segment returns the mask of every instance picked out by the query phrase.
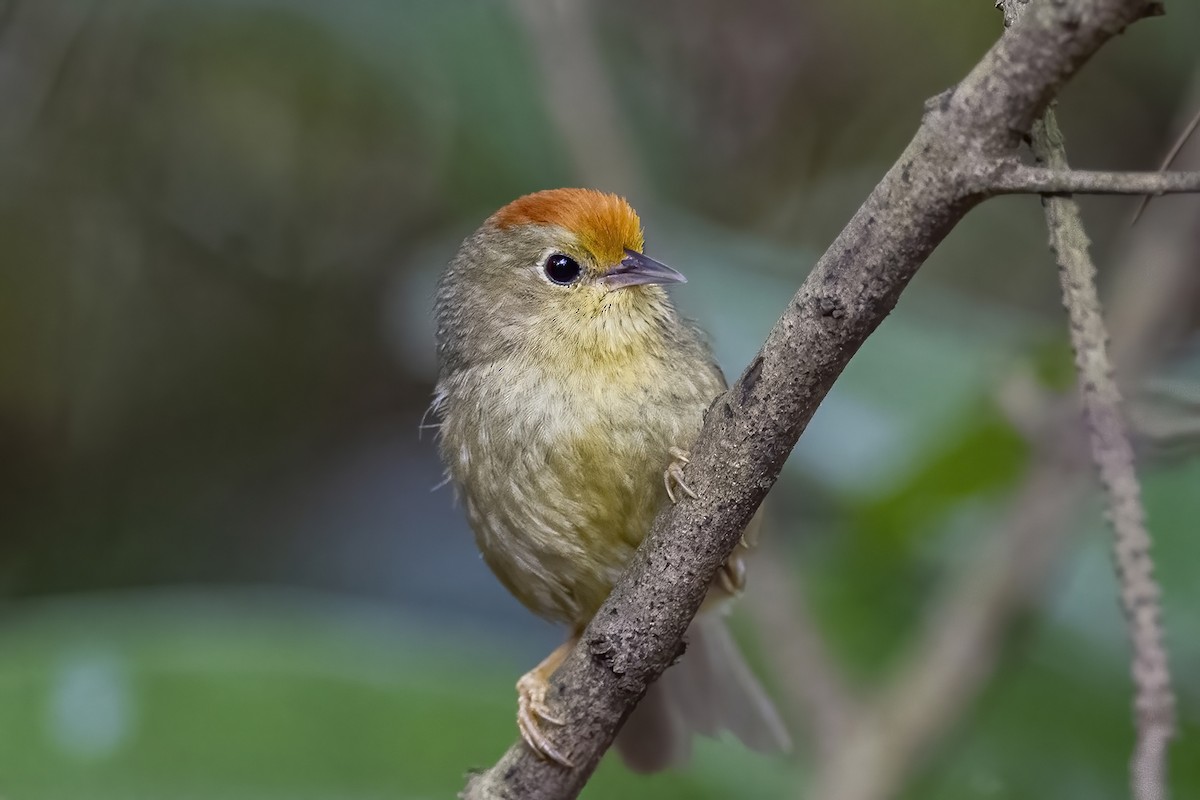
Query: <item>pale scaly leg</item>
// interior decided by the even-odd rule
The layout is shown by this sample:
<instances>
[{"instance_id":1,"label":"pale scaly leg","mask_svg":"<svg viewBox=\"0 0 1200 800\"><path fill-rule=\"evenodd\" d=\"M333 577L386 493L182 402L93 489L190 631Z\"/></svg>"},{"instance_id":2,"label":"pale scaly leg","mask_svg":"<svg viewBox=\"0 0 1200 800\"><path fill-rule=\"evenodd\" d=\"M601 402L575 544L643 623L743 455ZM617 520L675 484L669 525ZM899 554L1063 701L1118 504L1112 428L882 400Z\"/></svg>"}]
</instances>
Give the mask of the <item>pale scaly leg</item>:
<instances>
[{"instance_id":1,"label":"pale scaly leg","mask_svg":"<svg viewBox=\"0 0 1200 800\"><path fill-rule=\"evenodd\" d=\"M698 496L683 480L683 465L690 463L690 457L688 452L677 447L671 447L668 452L672 456L672 460L664 472L664 484L669 498L673 504L678 502L675 492L676 488L687 496L694 499Z\"/></svg>"},{"instance_id":2,"label":"pale scaly leg","mask_svg":"<svg viewBox=\"0 0 1200 800\"><path fill-rule=\"evenodd\" d=\"M538 665L520 678L516 685L518 696L517 724L522 738L531 749L540 756L568 768L573 766L569 759L558 750L551 740L541 729L541 723L558 726L563 724L562 720L552 714L546 702L546 696L549 686L549 678L561 664L576 643L578 637L572 637L553 651Z\"/></svg>"}]
</instances>

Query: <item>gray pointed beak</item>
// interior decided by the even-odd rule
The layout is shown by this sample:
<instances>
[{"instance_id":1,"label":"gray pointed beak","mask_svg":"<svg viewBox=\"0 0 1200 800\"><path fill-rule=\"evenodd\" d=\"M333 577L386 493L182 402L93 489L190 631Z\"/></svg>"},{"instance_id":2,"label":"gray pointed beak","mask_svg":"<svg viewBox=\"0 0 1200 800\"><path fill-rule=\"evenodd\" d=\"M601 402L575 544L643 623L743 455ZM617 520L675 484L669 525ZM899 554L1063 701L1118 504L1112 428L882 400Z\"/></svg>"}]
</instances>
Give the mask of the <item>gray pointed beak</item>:
<instances>
[{"instance_id":1,"label":"gray pointed beak","mask_svg":"<svg viewBox=\"0 0 1200 800\"><path fill-rule=\"evenodd\" d=\"M609 289L617 289L640 285L676 283L685 283L687 279L684 275L666 265L633 250L625 249L625 256L619 264L608 271L601 279Z\"/></svg>"}]
</instances>

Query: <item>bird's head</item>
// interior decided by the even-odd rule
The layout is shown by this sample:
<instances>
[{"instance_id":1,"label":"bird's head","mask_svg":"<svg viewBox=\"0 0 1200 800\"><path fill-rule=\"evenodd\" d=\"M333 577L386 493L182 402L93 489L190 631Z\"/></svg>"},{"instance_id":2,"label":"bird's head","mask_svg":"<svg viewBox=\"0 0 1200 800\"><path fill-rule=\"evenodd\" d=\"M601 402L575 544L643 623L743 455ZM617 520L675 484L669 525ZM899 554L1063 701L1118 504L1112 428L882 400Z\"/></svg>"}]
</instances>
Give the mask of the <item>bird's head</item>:
<instances>
[{"instance_id":1,"label":"bird's head","mask_svg":"<svg viewBox=\"0 0 1200 800\"><path fill-rule=\"evenodd\" d=\"M683 275L643 254L644 238L640 220L630 205L620 196L584 189L556 189L523 196L497 211L465 242L441 281L437 301L439 347L445 362L490 361L515 349L549 361L619 361L662 346L665 333L677 320L661 285L686 281Z\"/></svg>"}]
</instances>

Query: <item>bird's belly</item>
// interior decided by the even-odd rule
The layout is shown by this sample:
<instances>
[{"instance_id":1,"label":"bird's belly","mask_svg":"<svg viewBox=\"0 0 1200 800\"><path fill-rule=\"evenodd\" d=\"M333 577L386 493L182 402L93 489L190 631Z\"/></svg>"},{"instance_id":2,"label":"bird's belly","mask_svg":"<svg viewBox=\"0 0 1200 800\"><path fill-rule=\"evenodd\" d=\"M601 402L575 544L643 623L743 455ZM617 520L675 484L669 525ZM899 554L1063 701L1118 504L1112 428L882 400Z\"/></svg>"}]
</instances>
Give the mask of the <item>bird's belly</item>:
<instances>
[{"instance_id":1,"label":"bird's belly","mask_svg":"<svg viewBox=\"0 0 1200 800\"><path fill-rule=\"evenodd\" d=\"M668 457L664 448L661 462L649 469L647 463L599 466L587 447L571 442L548 447L528 444L512 462L481 465L466 484L465 496L468 515L485 561L514 595L538 615L572 624L583 624L596 611L650 526L663 496L661 474Z\"/></svg>"},{"instance_id":2,"label":"bird's belly","mask_svg":"<svg viewBox=\"0 0 1200 800\"><path fill-rule=\"evenodd\" d=\"M588 400L592 414L580 413L580 398L565 397L560 405L544 393L537 403L524 404L524 414L512 414L513 403L477 411L472 439L450 463L483 557L504 585L525 605L543 617L582 627L595 613L646 533L665 497L662 475L672 446L688 447L700 426L704 405L665 408L659 403L645 401L641 392Z\"/></svg>"}]
</instances>

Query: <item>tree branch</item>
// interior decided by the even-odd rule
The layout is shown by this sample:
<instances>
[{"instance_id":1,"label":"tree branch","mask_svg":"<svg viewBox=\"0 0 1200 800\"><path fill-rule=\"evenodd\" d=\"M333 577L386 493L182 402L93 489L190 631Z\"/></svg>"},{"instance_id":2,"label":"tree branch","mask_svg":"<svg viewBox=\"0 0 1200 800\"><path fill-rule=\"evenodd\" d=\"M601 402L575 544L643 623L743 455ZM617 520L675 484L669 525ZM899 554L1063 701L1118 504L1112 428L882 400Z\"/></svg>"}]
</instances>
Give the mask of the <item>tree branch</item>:
<instances>
[{"instance_id":1,"label":"tree branch","mask_svg":"<svg viewBox=\"0 0 1200 800\"><path fill-rule=\"evenodd\" d=\"M877 800L895 796L924 753L949 729L984 684L1013 618L1035 601L1040 589L1053 577L1053 566L1073 530L1069 517L1087 488L1079 473L1086 463L1084 436L1077 426L1079 403L1074 397L1055 400L1023 372L1016 372L999 387L999 398L1015 425L1035 447L1035 464L1011 503L1005 522L982 542L978 554L927 613L922 635L909 657L865 711L864 722L852 726L850 736L832 747L843 756L822 763L807 796L840 800ZM1150 371L1171 337L1163 327L1164 321L1179 317L1181 299L1189 297L1194 271L1191 257L1200 231L1200 199L1187 203L1153 207L1126 247L1119 266L1111 316L1114 353L1119 372L1132 382ZM1192 167L1200 157L1199 141L1183 159ZM921 698L922 702L905 703L908 697Z\"/></svg>"},{"instance_id":2,"label":"tree branch","mask_svg":"<svg viewBox=\"0 0 1200 800\"><path fill-rule=\"evenodd\" d=\"M1200 171L1188 172L1114 172L1044 168L1022 165L1018 165L1002 172L990 180L989 189L997 194L1033 193L1047 195L1094 194L1125 194L1154 196L1172 193L1188 193L1200 191Z\"/></svg>"},{"instance_id":3,"label":"tree branch","mask_svg":"<svg viewBox=\"0 0 1200 800\"><path fill-rule=\"evenodd\" d=\"M1161 622L1161 591L1153 575L1150 534L1147 530L1131 442L1123 415L1121 399L1108 353L1108 338L1095 281L1096 270L1089 253L1089 244L1077 202L1065 197L1047 197L1043 199L1051 248L1057 256L1064 302L1068 315L1092 457L1109 500L1109 516L1114 532L1114 554L1123 610L1127 618L1133 650L1134 703L1137 739L1132 760L1132 786L1135 800L1162 800L1166 795L1167 746L1175 730L1175 704ZM1069 170L1064 141L1052 104L1034 125L1031 146L1036 159L1064 175ZM1029 8L1013 0L1003 0L1007 23L1011 15L1018 24Z\"/></svg>"},{"instance_id":4,"label":"tree branch","mask_svg":"<svg viewBox=\"0 0 1200 800\"><path fill-rule=\"evenodd\" d=\"M1147 530L1132 446L1122 410L1121 398L1108 352L1108 332L1103 319L1087 237L1077 202L1065 197L1046 197L1043 201L1052 250L1058 259L1064 306L1067 310L1092 457L1108 497L1109 516L1114 532L1114 553L1122 605L1129 628L1133 651L1132 671L1135 693L1136 742L1131 766L1134 800L1162 800L1166 795L1167 746L1175 730L1175 704L1161 622L1161 591L1153 575L1150 534ZM1033 126L1031 148L1036 158L1054 171L1069 171L1064 140L1051 105ZM1019 20L1028 13L1023 0L1001 0L1007 19Z\"/></svg>"},{"instance_id":5,"label":"tree branch","mask_svg":"<svg viewBox=\"0 0 1200 800\"><path fill-rule=\"evenodd\" d=\"M1109 516L1114 532L1114 551L1123 607L1132 639L1137 738L1132 765L1134 800L1160 800L1166 796L1166 748L1174 732L1175 705L1161 623L1160 589L1153 576L1150 535L1146 527L1134 457L1107 348L1108 333L1102 317L1092 260L1078 205L1071 199L1054 197L1044 199L1051 248L1058 258L1064 303L1070 320L1070 330L1093 458L1109 499ZM1035 155L1054 169L1068 169L1065 148L1052 108L1034 128L1032 145Z\"/></svg>"},{"instance_id":6,"label":"tree branch","mask_svg":"<svg viewBox=\"0 0 1200 800\"><path fill-rule=\"evenodd\" d=\"M1058 0L1033 5L957 87L936 99L908 147L817 264L770 333L761 350L728 393L714 400L692 454L686 478L699 497L662 510L626 572L553 679L550 701L564 724L558 734L575 767L566 769L542 760L518 741L494 767L470 777L464 798L573 798L579 793L645 688L682 653L684 634L719 566L727 559L818 405L855 352L888 314L923 261L967 212L987 195L979 191L997 161L1013 157L1018 143L1055 93L1104 42L1159 6L1146 0Z\"/></svg>"}]
</instances>

